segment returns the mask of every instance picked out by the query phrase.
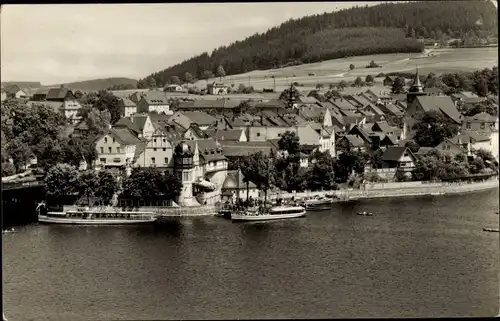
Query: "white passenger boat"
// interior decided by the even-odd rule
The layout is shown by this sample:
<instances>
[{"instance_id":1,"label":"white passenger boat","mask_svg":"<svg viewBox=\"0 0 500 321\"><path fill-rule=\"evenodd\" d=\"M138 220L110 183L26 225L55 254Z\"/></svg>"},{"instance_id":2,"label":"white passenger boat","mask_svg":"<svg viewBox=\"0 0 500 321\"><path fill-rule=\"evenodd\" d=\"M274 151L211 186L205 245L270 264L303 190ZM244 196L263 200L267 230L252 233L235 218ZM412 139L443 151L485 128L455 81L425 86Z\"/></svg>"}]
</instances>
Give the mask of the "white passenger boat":
<instances>
[{"instance_id":1,"label":"white passenger boat","mask_svg":"<svg viewBox=\"0 0 500 321\"><path fill-rule=\"evenodd\" d=\"M118 211L114 212L110 211L91 211L78 211L56 212L48 212L45 214L38 214L38 221L42 223L61 224L97 225L120 225L145 224L154 223L157 219L152 212L136 212Z\"/></svg>"},{"instance_id":2,"label":"white passenger boat","mask_svg":"<svg viewBox=\"0 0 500 321\"><path fill-rule=\"evenodd\" d=\"M306 211L304 207L300 206L276 206L269 209L259 210L249 210L242 212L236 213L232 213L231 218L234 221L258 221L269 220L282 219L295 218L302 217L306 215Z\"/></svg>"}]
</instances>

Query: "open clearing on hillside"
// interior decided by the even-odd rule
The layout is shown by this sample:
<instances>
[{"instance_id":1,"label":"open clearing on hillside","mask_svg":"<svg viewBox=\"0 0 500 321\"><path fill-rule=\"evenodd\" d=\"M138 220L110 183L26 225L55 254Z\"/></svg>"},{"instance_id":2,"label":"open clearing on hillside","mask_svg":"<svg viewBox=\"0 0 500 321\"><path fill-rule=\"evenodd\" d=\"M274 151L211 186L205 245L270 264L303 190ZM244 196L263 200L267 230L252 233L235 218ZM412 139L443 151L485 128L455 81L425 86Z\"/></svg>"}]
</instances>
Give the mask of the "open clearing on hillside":
<instances>
[{"instance_id":1,"label":"open clearing on hillside","mask_svg":"<svg viewBox=\"0 0 500 321\"><path fill-rule=\"evenodd\" d=\"M269 70L260 70L238 75L226 76L224 82L228 84L235 84L236 89L240 84L251 85L257 90L265 88L274 88L274 82L278 93L289 86L291 82L297 82L304 85L300 90L311 90L319 83L326 85L333 83L338 83L342 80L352 81L359 76L364 79L368 74L375 76L380 73L399 72L413 72L418 67L421 74L425 75L431 72L438 74L453 72L468 72L498 65L498 47L492 48L435 49L427 52L429 56L424 56L420 53L386 54L354 57L331 60L316 63ZM379 68L364 68L373 60L382 67ZM203 80L195 84L202 89L206 86L207 81ZM349 64L354 64L356 68L349 72ZM219 78L213 78L208 81L219 81ZM270 76L275 76L275 81Z\"/></svg>"}]
</instances>

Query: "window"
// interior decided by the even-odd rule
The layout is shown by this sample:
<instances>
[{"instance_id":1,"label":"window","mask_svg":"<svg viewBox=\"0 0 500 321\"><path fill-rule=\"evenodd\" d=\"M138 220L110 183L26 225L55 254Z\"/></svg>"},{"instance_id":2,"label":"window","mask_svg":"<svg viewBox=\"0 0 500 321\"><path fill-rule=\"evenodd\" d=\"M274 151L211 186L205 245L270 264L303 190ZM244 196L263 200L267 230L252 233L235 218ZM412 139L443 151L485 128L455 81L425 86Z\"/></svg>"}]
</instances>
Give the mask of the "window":
<instances>
[{"instance_id":1,"label":"window","mask_svg":"<svg viewBox=\"0 0 500 321\"><path fill-rule=\"evenodd\" d=\"M115 138L113 137L112 141L115 142Z\"/></svg>"},{"instance_id":2,"label":"window","mask_svg":"<svg viewBox=\"0 0 500 321\"><path fill-rule=\"evenodd\" d=\"M106 163L106 158L100 158L100 162L104 164Z\"/></svg>"},{"instance_id":3,"label":"window","mask_svg":"<svg viewBox=\"0 0 500 321\"><path fill-rule=\"evenodd\" d=\"M120 151L120 147L115 148L117 149L117 153L118 153L122 152Z\"/></svg>"},{"instance_id":4,"label":"window","mask_svg":"<svg viewBox=\"0 0 500 321\"><path fill-rule=\"evenodd\" d=\"M281 133L280 134L279 132L278 137L281 137Z\"/></svg>"},{"instance_id":5,"label":"window","mask_svg":"<svg viewBox=\"0 0 500 321\"><path fill-rule=\"evenodd\" d=\"M110 153L112 153L112 147L108 147L109 154Z\"/></svg>"},{"instance_id":6,"label":"window","mask_svg":"<svg viewBox=\"0 0 500 321\"><path fill-rule=\"evenodd\" d=\"M102 147L100 147L100 152L103 153L104 153L104 148Z\"/></svg>"},{"instance_id":7,"label":"window","mask_svg":"<svg viewBox=\"0 0 500 321\"><path fill-rule=\"evenodd\" d=\"M164 159L164 163L167 164L168 164L168 159L166 156Z\"/></svg>"},{"instance_id":8,"label":"window","mask_svg":"<svg viewBox=\"0 0 500 321\"><path fill-rule=\"evenodd\" d=\"M163 148L163 151L166 151L166 148Z\"/></svg>"},{"instance_id":9,"label":"window","mask_svg":"<svg viewBox=\"0 0 500 321\"><path fill-rule=\"evenodd\" d=\"M190 173L188 172L183 172L183 181L189 181L190 179Z\"/></svg>"},{"instance_id":10,"label":"window","mask_svg":"<svg viewBox=\"0 0 500 321\"><path fill-rule=\"evenodd\" d=\"M157 148L153 148L153 151L157 151Z\"/></svg>"},{"instance_id":11,"label":"window","mask_svg":"<svg viewBox=\"0 0 500 321\"><path fill-rule=\"evenodd\" d=\"M481 123L481 124L480 128L483 129L485 128L485 123Z\"/></svg>"},{"instance_id":12,"label":"window","mask_svg":"<svg viewBox=\"0 0 500 321\"><path fill-rule=\"evenodd\" d=\"M260 135L260 133L257 133L256 136L259 137Z\"/></svg>"},{"instance_id":13,"label":"window","mask_svg":"<svg viewBox=\"0 0 500 321\"><path fill-rule=\"evenodd\" d=\"M156 139L153 140L155 144L157 141Z\"/></svg>"},{"instance_id":14,"label":"window","mask_svg":"<svg viewBox=\"0 0 500 321\"><path fill-rule=\"evenodd\" d=\"M450 147L452 146L448 145L447 146L447 150L450 150Z\"/></svg>"},{"instance_id":15,"label":"window","mask_svg":"<svg viewBox=\"0 0 500 321\"><path fill-rule=\"evenodd\" d=\"M151 163L154 164L155 164L155 159L153 156L151 159Z\"/></svg>"},{"instance_id":16,"label":"window","mask_svg":"<svg viewBox=\"0 0 500 321\"><path fill-rule=\"evenodd\" d=\"M471 123L469 122L466 123L466 128L469 129L471 129Z\"/></svg>"},{"instance_id":17,"label":"window","mask_svg":"<svg viewBox=\"0 0 500 321\"><path fill-rule=\"evenodd\" d=\"M105 143L107 143L107 137L105 137L104 140Z\"/></svg>"},{"instance_id":18,"label":"window","mask_svg":"<svg viewBox=\"0 0 500 321\"><path fill-rule=\"evenodd\" d=\"M166 142L165 138L164 140L163 138L163 142Z\"/></svg>"}]
</instances>

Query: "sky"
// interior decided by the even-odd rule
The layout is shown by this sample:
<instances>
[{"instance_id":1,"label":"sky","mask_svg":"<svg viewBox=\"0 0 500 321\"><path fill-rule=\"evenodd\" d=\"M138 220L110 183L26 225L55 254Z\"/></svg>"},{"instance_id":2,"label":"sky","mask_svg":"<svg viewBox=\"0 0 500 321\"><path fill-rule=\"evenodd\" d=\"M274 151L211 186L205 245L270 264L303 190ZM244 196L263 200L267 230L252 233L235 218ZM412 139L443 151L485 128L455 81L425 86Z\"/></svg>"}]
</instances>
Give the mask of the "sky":
<instances>
[{"instance_id":1,"label":"sky","mask_svg":"<svg viewBox=\"0 0 500 321\"><path fill-rule=\"evenodd\" d=\"M286 3L251 3L117 4L25 5L4 5L1 9L0 29L1 35L1 81L39 81L44 85L111 77L126 77L138 79L181 62L205 51L210 52L216 48L266 30L292 18L333 11L354 6L374 5L374 2L302 2Z\"/></svg>"}]
</instances>

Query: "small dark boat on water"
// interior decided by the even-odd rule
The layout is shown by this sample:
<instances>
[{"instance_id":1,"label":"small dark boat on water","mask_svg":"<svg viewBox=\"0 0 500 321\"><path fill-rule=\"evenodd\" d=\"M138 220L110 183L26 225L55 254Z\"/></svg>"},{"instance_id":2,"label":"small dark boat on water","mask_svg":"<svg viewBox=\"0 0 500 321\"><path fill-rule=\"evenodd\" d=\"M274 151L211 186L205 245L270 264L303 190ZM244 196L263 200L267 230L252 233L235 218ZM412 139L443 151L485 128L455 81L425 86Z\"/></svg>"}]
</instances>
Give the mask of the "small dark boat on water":
<instances>
[{"instance_id":1,"label":"small dark boat on water","mask_svg":"<svg viewBox=\"0 0 500 321\"><path fill-rule=\"evenodd\" d=\"M373 213L364 211L365 212L357 212L357 215L366 216L373 216Z\"/></svg>"},{"instance_id":2,"label":"small dark boat on water","mask_svg":"<svg viewBox=\"0 0 500 321\"><path fill-rule=\"evenodd\" d=\"M488 232L500 232L500 231L499 229L489 228L483 228L483 231Z\"/></svg>"}]
</instances>

